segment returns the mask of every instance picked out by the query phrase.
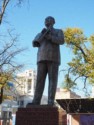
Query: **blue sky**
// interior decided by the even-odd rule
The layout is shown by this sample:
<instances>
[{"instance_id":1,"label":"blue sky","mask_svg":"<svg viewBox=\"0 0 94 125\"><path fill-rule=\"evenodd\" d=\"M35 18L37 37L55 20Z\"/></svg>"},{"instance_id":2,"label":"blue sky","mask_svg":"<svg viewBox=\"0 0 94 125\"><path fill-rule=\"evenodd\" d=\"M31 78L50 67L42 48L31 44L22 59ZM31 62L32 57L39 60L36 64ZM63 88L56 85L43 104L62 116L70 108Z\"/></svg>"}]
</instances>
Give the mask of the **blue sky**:
<instances>
[{"instance_id":1,"label":"blue sky","mask_svg":"<svg viewBox=\"0 0 94 125\"><path fill-rule=\"evenodd\" d=\"M15 6L12 4L9 6L8 6L6 14L4 19L6 22L6 20L10 23L3 23L2 26L2 30L4 26L5 29L10 28L15 28L15 30L19 35L20 33L20 41L19 46L27 47L28 49L28 51L27 51L18 58L17 57L18 62L24 62L25 64L25 68L23 69L36 69L36 64L37 48L33 48L32 45L32 41L36 34L41 31L44 27L44 21L45 17L49 16L53 16L54 17L56 21L55 28L64 29L65 29L68 27L78 27L82 29L87 36L89 36L92 34L94 34L94 0L29 0L29 1L28 5L26 2L22 4L21 8L17 7L13 7ZM72 55L71 50L65 47L65 45L64 45L62 46L61 47L61 62L62 62L59 70L64 69L67 67L67 62L71 60ZM60 73L59 76L59 86L63 80L64 73Z\"/></svg>"}]
</instances>

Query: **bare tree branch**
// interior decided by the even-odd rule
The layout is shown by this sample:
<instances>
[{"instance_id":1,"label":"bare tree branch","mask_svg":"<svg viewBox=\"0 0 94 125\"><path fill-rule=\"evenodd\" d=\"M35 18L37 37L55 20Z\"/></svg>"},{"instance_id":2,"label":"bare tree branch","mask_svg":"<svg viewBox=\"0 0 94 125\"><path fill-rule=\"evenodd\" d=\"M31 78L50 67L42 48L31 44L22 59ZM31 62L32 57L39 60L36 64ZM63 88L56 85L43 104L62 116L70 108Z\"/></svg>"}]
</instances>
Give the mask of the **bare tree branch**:
<instances>
[{"instance_id":1,"label":"bare tree branch","mask_svg":"<svg viewBox=\"0 0 94 125\"><path fill-rule=\"evenodd\" d=\"M81 46L78 45L72 42L70 42L70 44L75 45L82 53L85 58L87 56Z\"/></svg>"},{"instance_id":2,"label":"bare tree branch","mask_svg":"<svg viewBox=\"0 0 94 125\"><path fill-rule=\"evenodd\" d=\"M4 14L7 6L10 1L11 0L2 0L2 5L0 15L0 25L1 25Z\"/></svg>"},{"instance_id":3,"label":"bare tree branch","mask_svg":"<svg viewBox=\"0 0 94 125\"><path fill-rule=\"evenodd\" d=\"M21 6L22 2L27 1L29 0L13 0L15 1L11 0L1 0L0 3L1 4L0 9L0 26L2 23L2 21L7 8L7 7L10 3L11 2L15 2L15 4L19 6L20 4Z\"/></svg>"}]
</instances>

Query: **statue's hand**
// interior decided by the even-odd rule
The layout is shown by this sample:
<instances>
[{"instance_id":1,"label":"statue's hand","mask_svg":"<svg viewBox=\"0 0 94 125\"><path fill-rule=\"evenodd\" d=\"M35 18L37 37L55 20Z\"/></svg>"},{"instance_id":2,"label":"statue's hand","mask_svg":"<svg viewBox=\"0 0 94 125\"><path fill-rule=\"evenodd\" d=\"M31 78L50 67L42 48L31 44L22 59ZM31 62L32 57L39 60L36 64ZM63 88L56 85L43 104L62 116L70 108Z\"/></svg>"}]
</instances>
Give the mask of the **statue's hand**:
<instances>
[{"instance_id":1,"label":"statue's hand","mask_svg":"<svg viewBox=\"0 0 94 125\"><path fill-rule=\"evenodd\" d=\"M47 34L47 36L46 34L45 39L50 40L52 39L52 37L51 33Z\"/></svg>"},{"instance_id":2,"label":"statue's hand","mask_svg":"<svg viewBox=\"0 0 94 125\"><path fill-rule=\"evenodd\" d=\"M43 34L47 31L46 27L45 29L44 27L41 32Z\"/></svg>"},{"instance_id":3,"label":"statue's hand","mask_svg":"<svg viewBox=\"0 0 94 125\"><path fill-rule=\"evenodd\" d=\"M33 42L33 47L39 47L41 45L36 41Z\"/></svg>"}]
</instances>

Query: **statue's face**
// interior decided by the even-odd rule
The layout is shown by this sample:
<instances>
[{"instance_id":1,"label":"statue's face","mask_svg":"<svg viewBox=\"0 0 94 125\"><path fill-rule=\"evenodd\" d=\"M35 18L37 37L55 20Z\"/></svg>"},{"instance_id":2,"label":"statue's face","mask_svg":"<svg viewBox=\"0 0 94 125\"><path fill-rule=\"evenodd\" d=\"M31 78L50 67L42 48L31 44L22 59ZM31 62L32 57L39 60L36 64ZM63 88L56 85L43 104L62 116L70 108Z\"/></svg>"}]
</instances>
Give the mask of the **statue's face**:
<instances>
[{"instance_id":1,"label":"statue's face","mask_svg":"<svg viewBox=\"0 0 94 125\"><path fill-rule=\"evenodd\" d=\"M45 25L48 29L48 27L53 27L54 23L54 20L53 19L49 17L50 18L46 18L45 21Z\"/></svg>"}]
</instances>

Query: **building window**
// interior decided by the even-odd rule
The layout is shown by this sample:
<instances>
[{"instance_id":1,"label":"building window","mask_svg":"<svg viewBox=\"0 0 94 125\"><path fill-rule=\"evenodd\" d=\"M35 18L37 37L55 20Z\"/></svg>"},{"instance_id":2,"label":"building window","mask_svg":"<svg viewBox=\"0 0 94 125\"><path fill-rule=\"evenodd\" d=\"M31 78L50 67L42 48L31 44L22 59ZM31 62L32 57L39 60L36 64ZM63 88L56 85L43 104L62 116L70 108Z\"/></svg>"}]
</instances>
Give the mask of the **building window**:
<instances>
[{"instance_id":1,"label":"building window","mask_svg":"<svg viewBox=\"0 0 94 125\"><path fill-rule=\"evenodd\" d=\"M27 91L31 90L32 80L30 79L28 79L27 86Z\"/></svg>"},{"instance_id":2,"label":"building window","mask_svg":"<svg viewBox=\"0 0 94 125\"><path fill-rule=\"evenodd\" d=\"M32 76L32 73L29 73L29 76Z\"/></svg>"}]
</instances>

